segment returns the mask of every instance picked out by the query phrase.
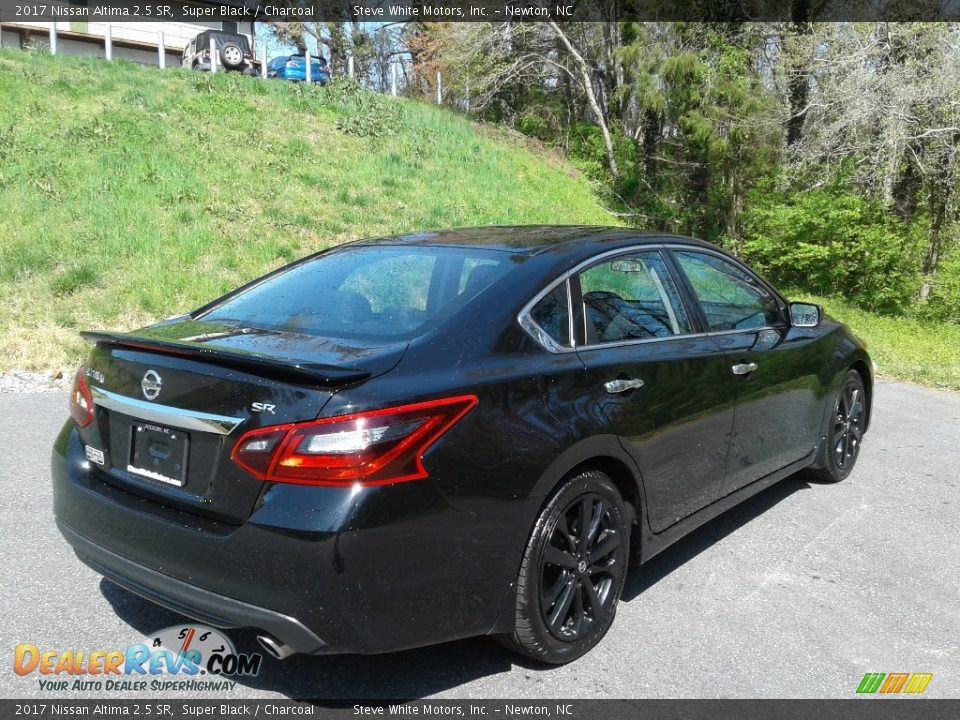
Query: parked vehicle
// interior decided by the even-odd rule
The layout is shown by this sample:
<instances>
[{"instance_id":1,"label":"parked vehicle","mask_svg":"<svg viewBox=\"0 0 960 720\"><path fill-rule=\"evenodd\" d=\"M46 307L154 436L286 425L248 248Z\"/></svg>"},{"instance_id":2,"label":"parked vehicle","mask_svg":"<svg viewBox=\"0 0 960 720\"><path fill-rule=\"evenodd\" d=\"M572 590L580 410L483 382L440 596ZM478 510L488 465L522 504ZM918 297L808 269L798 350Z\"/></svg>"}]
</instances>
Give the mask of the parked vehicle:
<instances>
[{"instance_id":1,"label":"parked vehicle","mask_svg":"<svg viewBox=\"0 0 960 720\"><path fill-rule=\"evenodd\" d=\"M305 56L300 54L278 56L267 63L267 76L293 81L306 82L306 69L307 65ZM311 56L311 81L323 85L330 81L331 75L326 58L320 56Z\"/></svg>"},{"instance_id":2,"label":"parked vehicle","mask_svg":"<svg viewBox=\"0 0 960 720\"><path fill-rule=\"evenodd\" d=\"M185 49L181 61L182 67L203 71L211 71L213 63L211 59L211 40L214 44L215 56L214 60L219 70L235 71L250 75L259 74L249 39L246 35L222 31L209 30L202 32L192 39Z\"/></svg>"},{"instance_id":3,"label":"parked vehicle","mask_svg":"<svg viewBox=\"0 0 960 720\"><path fill-rule=\"evenodd\" d=\"M155 602L217 627L253 626L266 649L280 659L294 653L376 653L492 633L519 652L548 663L568 663L601 640L614 618L629 564L646 561L701 524L798 470L830 482L847 478L857 460L872 408L872 364L861 340L813 304L788 302L741 262L702 241L626 229L542 226L465 229L361 241L323 251L258 279L190 313L131 333L84 332L95 347L75 378L69 420L56 441L52 464L56 523L81 559L106 577Z\"/></svg>"}]
</instances>

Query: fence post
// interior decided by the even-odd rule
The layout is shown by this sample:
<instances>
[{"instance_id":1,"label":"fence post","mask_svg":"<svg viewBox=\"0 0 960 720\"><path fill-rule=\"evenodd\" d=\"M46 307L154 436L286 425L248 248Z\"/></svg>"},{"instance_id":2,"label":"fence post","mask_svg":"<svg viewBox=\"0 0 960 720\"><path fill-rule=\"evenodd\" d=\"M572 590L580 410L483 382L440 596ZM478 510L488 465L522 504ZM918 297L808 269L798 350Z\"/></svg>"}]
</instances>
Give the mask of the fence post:
<instances>
[{"instance_id":1,"label":"fence post","mask_svg":"<svg viewBox=\"0 0 960 720\"><path fill-rule=\"evenodd\" d=\"M436 76L437 80L437 89L436 100L437 104L442 104L442 80L441 73L438 69Z\"/></svg>"},{"instance_id":2,"label":"fence post","mask_svg":"<svg viewBox=\"0 0 960 720\"><path fill-rule=\"evenodd\" d=\"M348 59L348 73L350 78L354 78L354 57L350 56Z\"/></svg>"},{"instance_id":3,"label":"fence post","mask_svg":"<svg viewBox=\"0 0 960 720\"><path fill-rule=\"evenodd\" d=\"M165 39L163 31L159 31L158 36L158 63L160 69L165 69L166 65L166 58Z\"/></svg>"},{"instance_id":4,"label":"fence post","mask_svg":"<svg viewBox=\"0 0 960 720\"><path fill-rule=\"evenodd\" d=\"M57 35L56 22L50 22L49 37L50 53L55 56L57 52Z\"/></svg>"},{"instance_id":5,"label":"fence post","mask_svg":"<svg viewBox=\"0 0 960 720\"><path fill-rule=\"evenodd\" d=\"M216 41L212 36L210 39L210 73L217 73Z\"/></svg>"},{"instance_id":6,"label":"fence post","mask_svg":"<svg viewBox=\"0 0 960 720\"><path fill-rule=\"evenodd\" d=\"M105 23L105 59L112 62L113 53L112 34L112 23Z\"/></svg>"},{"instance_id":7,"label":"fence post","mask_svg":"<svg viewBox=\"0 0 960 720\"><path fill-rule=\"evenodd\" d=\"M261 77L266 79L267 75L267 50L265 42L261 49Z\"/></svg>"},{"instance_id":8,"label":"fence post","mask_svg":"<svg viewBox=\"0 0 960 720\"><path fill-rule=\"evenodd\" d=\"M397 97L397 66L395 61L391 65L391 92L392 96Z\"/></svg>"},{"instance_id":9,"label":"fence post","mask_svg":"<svg viewBox=\"0 0 960 720\"><path fill-rule=\"evenodd\" d=\"M306 83L309 85L312 81L311 55L309 50L305 50L305 73Z\"/></svg>"}]
</instances>

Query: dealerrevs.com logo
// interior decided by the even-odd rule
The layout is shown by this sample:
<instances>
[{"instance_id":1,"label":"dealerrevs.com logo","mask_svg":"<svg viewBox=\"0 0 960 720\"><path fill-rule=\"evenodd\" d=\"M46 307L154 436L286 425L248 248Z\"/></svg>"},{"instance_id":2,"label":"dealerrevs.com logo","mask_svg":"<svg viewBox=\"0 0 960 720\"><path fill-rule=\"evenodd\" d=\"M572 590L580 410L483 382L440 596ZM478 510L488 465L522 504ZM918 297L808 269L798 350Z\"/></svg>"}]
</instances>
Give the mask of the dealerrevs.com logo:
<instances>
[{"instance_id":1,"label":"dealerrevs.com logo","mask_svg":"<svg viewBox=\"0 0 960 720\"><path fill-rule=\"evenodd\" d=\"M23 677L36 676L41 691L72 691L218 691L232 690L237 682L231 676L256 676L259 672L263 656L257 653L239 654L230 640L218 630L200 625L183 625L168 627L123 650L43 649L32 643L21 643L16 646L14 656L14 672Z\"/></svg>"}]
</instances>

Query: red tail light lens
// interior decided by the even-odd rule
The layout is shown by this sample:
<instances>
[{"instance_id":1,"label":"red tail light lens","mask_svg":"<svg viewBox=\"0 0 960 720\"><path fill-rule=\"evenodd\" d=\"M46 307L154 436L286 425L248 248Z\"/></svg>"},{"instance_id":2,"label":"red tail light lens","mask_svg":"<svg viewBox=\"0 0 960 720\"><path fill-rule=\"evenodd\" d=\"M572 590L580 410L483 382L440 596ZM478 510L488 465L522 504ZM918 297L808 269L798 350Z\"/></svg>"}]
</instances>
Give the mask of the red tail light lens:
<instances>
[{"instance_id":1,"label":"red tail light lens","mask_svg":"<svg viewBox=\"0 0 960 720\"><path fill-rule=\"evenodd\" d=\"M428 448L477 404L476 396L466 395L301 423L266 427L246 433L237 442L231 456L236 463L261 480L288 483L322 485L379 485L420 479L427 476L421 459Z\"/></svg>"},{"instance_id":2,"label":"red tail light lens","mask_svg":"<svg viewBox=\"0 0 960 720\"><path fill-rule=\"evenodd\" d=\"M70 398L70 412L71 416L79 428L84 428L93 422L94 417L93 410L93 403L91 394L85 380L85 373L84 368L80 367L76 373L73 387Z\"/></svg>"}]
</instances>

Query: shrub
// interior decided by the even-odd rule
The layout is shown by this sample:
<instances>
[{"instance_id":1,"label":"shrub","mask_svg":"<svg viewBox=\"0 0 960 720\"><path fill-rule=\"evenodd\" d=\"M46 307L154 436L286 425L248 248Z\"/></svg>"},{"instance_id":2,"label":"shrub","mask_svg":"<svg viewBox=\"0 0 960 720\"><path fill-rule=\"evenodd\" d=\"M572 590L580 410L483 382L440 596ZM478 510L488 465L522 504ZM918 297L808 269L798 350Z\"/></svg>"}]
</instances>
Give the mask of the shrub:
<instances>
[{"instance_id":1,"label":"shrub","mask_svg":"<svg viewBox=\"0 0 960 720\"><path fill-rule=\"evenodd\" d=\"M951 322L960 324L960 249L940 262L937 272L933 279L927 301L919 306L917 314L923 318L940 322Z\"/></svg>"},{"instance_id":2,"label":"shrub","mask_svg":"<svg viewBox=\"0 0 960 720\"><path fill-rule=\"evenodd\" d=\"M804 288L811 292L824 295L842 295L864 308L890 314L903 311L913 300L919 284L918 272L920 245L915 235L886 211L882 204L838 186L830 186L809 191L794 192L788 197L755 195L744 217L745 241L742 246L743 257L776 282Z\"/></svg>"}]
</instances>

